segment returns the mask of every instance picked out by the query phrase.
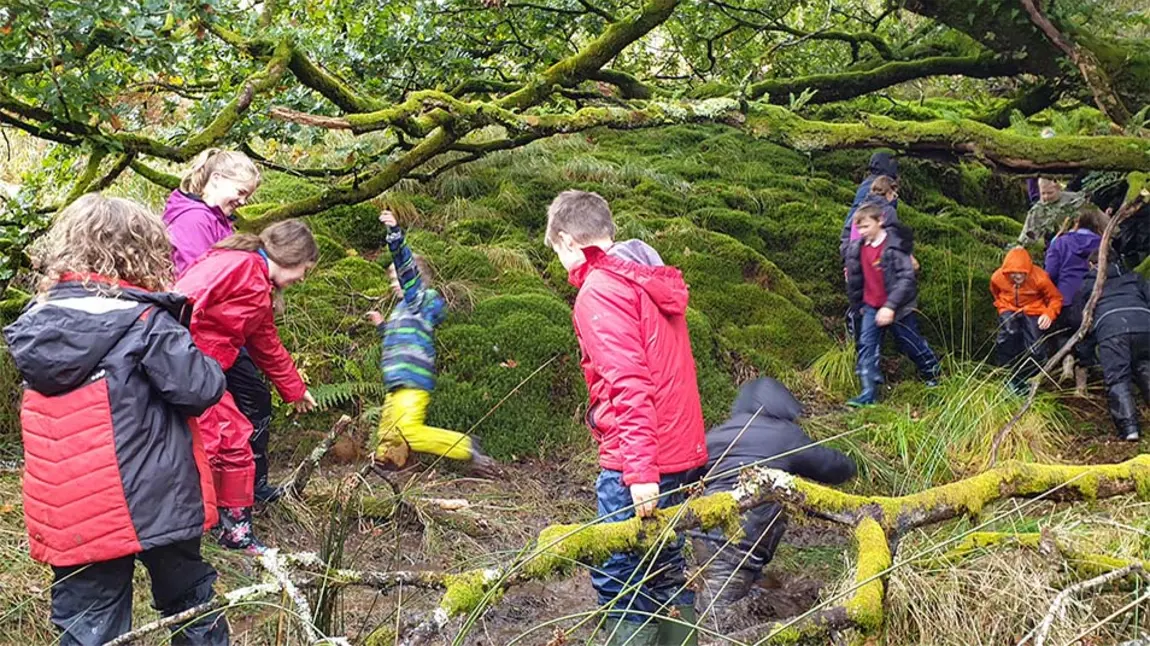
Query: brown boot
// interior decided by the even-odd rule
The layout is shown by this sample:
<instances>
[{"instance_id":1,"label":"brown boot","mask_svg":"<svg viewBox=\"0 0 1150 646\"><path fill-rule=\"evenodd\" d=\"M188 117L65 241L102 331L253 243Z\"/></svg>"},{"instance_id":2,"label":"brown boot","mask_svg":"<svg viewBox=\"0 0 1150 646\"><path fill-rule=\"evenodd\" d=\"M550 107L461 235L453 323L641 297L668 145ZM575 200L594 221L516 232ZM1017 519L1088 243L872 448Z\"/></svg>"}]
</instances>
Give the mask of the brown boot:
<instances>
[{"instance_id":1,"label":"brown boot","mask_svg":"<svg viewBox=\"0 0 1150 646\"><path fill-rule=\"evenodd\" d=\"M1087 382L1088 376L1087 369L1081 366L1077 366L1074 371L1075 385L1075 396L1082 398L1087 397Z\"/></svg>"},{"instance_id":2,"label":"brown boot","mask_svg":"<svg viewBox=\"0 0 1150 646\"><path fill-rule=\"evenodd\" d=\"M1070 381L1074 376L1075 361L1072 355L1069 354L1062 359L1062 370L1059 379L1059 383L1064 383Z\"/></svg>"}]
</instances>

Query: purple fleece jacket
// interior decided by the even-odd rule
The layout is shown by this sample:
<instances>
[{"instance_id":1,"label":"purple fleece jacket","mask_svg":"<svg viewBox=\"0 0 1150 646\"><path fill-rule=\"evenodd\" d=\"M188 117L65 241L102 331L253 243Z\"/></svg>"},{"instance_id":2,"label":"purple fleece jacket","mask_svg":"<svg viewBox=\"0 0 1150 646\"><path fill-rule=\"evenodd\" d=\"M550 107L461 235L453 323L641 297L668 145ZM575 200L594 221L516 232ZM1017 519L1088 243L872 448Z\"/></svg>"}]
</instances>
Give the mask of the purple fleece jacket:
<instances>
[{"instance_id":1,"label":"purple fleece jacket","mask_svg":"<svg viewBox=\"0 0 1150 646\"><path fill-rule=\"evenodd\" d=\"M1069 304L1079 289L1089 268L1089 255L1099 248L1101 240L1100 235L1088 230L1080 229L1067 232L1054 238L1046 253L1044 268L1062 295L1064 304Z\"/></svg>"},{"instance_id":2,"label":"purple fleece jacket","mask_svg":"<svg viewBox=\"0 0 1150 646\"><path fill-rule=\"evenodd\" d=\"M163 220L167 227L173 248L173 260L178 276L209 250L213 245L234 233L230 219L217 207L208 206L197 196L183 193L179 190L174 190L168 199L163 215Z\"/></svg>"}]
</instances>

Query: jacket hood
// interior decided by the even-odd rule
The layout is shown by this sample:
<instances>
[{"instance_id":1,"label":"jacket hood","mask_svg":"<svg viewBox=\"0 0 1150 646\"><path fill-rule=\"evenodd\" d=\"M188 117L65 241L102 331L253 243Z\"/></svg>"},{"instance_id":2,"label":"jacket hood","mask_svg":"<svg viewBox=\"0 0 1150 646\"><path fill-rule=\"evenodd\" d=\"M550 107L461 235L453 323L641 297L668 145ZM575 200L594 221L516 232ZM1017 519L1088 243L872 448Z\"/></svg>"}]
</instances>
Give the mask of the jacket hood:
<instances>
[{"instance_id":1,"label":"jacket hood","mask_svg":"<svg viewBox=\"0 0 1150 646\"><path fill-rule=\"evenodd\" d=\"M1022 273L1029 274L1033 267L1033 263L1029 254L1023 247L1015 247L1008 252L1004 260L1001 268L1004 273Z\"/></svg>"},{"instance_id":2,"label":"jacket hood","mask_svg":"<svg viewBox=\"0 0 1150 646\"><path fill-rule=\"evenodd\" d=\"M793 395L783 384L770 377L756 379L745 384L741 388L731 410L732 416L757 413L761 415L791 421L798 419L803 414L803 407Z\"/></svg>"},{"instance_id":3,"label":"jacket hood","mask_svg":"<svg viewBox=\"0 0 1150 646\"><path fill-rule=\"evenodd\" d=\"M207 209L222 222L230 227L231 219L222 212L218 207L208 206L199 196L185 193L177 189L172 192L165 206L163 214L163 220L166 225L170 225L189 212Z\"/></svg>"},{"instance_id":4,"label":"jacket hood","mask_svg":"<svg viewBox=\"0 0 1150 646\"><path fill-rule=\"evenodd\" d=\"M35 299L22 315L3 331L10 353L29 388L49 397L69 391L83 384L141 316L140 305L151 305L173 313L184 325L191 315L185 297L170 293L154 293L124 284L114 297L101 295L89 284L102 279L90 277L88 286L78 278L66 278L50 290L46 300Z\"/></svg>"},{"instance_id":5,"label":"jacket hood","mask_svg":"<svg viewBox=\"0 0 1150 646\"><path fill-rule=\"evenodd\" d=\"M685 315L689 296L688 288L678 268L665 266L655 250L642 241L631 240L615 244L607 253L597 247L587 247L583 249L585 261L570 271L569 282L576 287L580 287L593 270L603 270L641 287L664 315Z\"/></svg>"},{"instance_id":6,"label":"jacket hood","mask_svg":"<svg viewBox=\"0 0 1150 646\"><path fill-rule=\"evenodd\" d=\"M1069 253L1073 256L1086 261L1094 251L1098 249L1101 237L1095 232L1083 229L1064 233L1065 244Z\"/></svg>"},{"instance_id":7,"label":"jacket hood","mask_svg":"<svg viewBox=\"0 0 1150 646\"><path fill-rule=\"evenodd\" d=\"M896 179L898 175L898 166L897 161L893 159L890 153L884 152L876 152L871 157L868 164L868 172L873 175L885 175Z\"/></svg>"}]
</instances>

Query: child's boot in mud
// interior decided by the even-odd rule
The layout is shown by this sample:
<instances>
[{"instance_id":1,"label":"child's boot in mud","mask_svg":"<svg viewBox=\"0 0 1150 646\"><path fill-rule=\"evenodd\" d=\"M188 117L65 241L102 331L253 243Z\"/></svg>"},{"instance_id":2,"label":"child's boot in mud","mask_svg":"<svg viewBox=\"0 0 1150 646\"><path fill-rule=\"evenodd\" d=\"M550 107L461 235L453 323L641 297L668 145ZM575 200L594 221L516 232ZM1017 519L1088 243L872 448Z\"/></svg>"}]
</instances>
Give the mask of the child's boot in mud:
<instances>
[{"instance_id":1,"label":"child's boot in mud","mask_svg":"<svg viewBox=\"0 0 1150 646\"><path fill-rule=\"evenodd\" d=\"M1110 387L1108 393L1109 411L1120 439L1127 441L1138 441L1140 437L1140 429L1138 411L1133 387L1128 381Z\"/></svg>"},{"instance_id":2,"label":"child's boot in mud","mask_svg":"<svg viewBox=\"0 0 1150 646\"><path fill-rule=\"evenodd\" d=\"M472 446L470 464L470 470L475 474L484 478L497 479L503 476L502 472L497 461L484 453L481 449L478 440L471 438Z\"/></svg>"},{"instance_id":3,"label":"child's boot in mud","mask_svg":"<svg viewBox=\"0 0 1150 646\"><path fill-rule=\"evenodd\" d=\"M257 556L265 553L269 548L255 537L251 507L235 507L229 508L221 507L219 510L218 541L221 546L227 549L243 551L250 555Z\"/></svg>"},{"instance_id":4,"label":"child's boot in mud","mask_svg":"<svg viewBox=\"0 0 1150 646\"><path fill-rule=\"evenodd\" d=\"M659 626L655 621L633 622L616 619L607 619L601 631L604 641L604 646L658 646Z\"/></svg>"},{"instance_id":5,"label":"child's boot in mud","mask_svg":"<svg viewBox=\"0 0 1150 646\"><path fill-rule=\"evenodd\" d=\"M697 629L698 617L693 605L674 606L676 617L672 618L660 618L658 622L658 629L657 646L698 646L698 638Z\"/></svg>"}]
</instances>

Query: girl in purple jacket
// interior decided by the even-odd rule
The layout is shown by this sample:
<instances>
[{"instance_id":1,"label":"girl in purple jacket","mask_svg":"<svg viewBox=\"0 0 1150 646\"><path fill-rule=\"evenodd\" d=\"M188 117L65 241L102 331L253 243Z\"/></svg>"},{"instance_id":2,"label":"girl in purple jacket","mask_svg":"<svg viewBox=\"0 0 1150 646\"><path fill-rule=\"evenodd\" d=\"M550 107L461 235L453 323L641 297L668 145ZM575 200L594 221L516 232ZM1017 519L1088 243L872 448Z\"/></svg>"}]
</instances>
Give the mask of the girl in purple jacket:
<instances>
[{"instance_id":1,"label":"girl in purple jacket","mask_svg":"<svg viewBox=\"0 0 1150 646\"><path fill-rule=\"evenodd\" d=\"M246 202L259 186L261 179L259 170L249 157L240 152L210 148L199 154L183 177L179 189L170 194L163 216L173 247L173 261L178 277L215 245L234 233L232 222L235 210ZM256 500L265 503L276 501L283 493L268 483L268 445L272 408L271 391L245 349L226 373L228 388L238 407L253 425L251 442L256 468L254 494Z\"/></svg>"},{"instance_id":2,"label":"girl in purple jacket","mask_svg":"<svg viewBox=\"0 0 1150 646\"><path fill-rule=\"evenodd\" d=\"M162 215L173 243L173 259L178 277L213 246L234 232L232 224L235 210L244 204L259 186L261 179L259 169L247 156L240 152L210 148L199 154L183 177L179 188L170 195Z\"/></svg>"}]
</instances>

